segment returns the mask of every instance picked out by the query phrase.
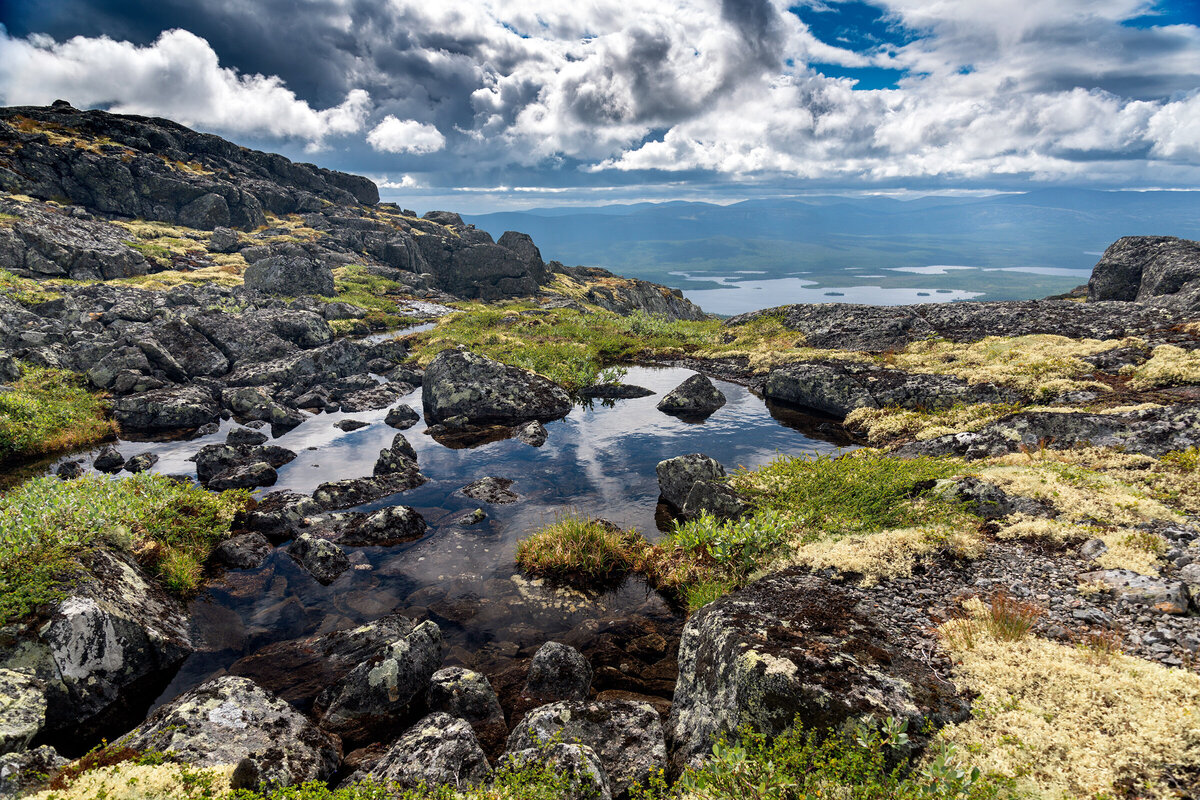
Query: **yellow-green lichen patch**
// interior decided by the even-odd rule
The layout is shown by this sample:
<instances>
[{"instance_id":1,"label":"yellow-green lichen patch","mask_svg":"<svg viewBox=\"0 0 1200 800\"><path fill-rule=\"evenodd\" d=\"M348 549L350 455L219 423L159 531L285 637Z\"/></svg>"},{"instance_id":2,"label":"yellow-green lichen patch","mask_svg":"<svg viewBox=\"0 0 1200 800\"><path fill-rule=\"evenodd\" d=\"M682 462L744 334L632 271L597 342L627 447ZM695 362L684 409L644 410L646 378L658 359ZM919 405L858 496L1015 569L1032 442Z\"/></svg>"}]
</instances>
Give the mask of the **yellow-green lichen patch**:
<instances>
[{"instance_id":1,"label":"yellow-green lichen patch","mask_svg":"<svg viewBox=\"0 0 1200 800\"><path fill-rule=\"evenodd\" d=\"M1173 345L1162 345L1153 349L1151 358L1141 365L1125 371L1129 378L1130 387L1136 389L1147 389L1164 387L1200 384L1200 352L1181 348Z\"/></svg>"}]
</instances>

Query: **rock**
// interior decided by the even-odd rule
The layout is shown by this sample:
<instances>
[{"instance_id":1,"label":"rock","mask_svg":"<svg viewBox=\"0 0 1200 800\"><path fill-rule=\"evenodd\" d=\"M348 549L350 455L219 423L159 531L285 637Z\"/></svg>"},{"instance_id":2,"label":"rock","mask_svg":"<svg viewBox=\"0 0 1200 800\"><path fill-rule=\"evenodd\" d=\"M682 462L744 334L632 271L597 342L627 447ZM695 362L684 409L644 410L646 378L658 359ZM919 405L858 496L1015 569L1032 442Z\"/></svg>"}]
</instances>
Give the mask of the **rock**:
<instances>
[{"instance_id":1,"label":"rock","mask_svg":"<svg viewBox=\"0 0 1200 800\"><path fill-rule=\"evenodd\" d=\"M369 423L363 421L351 419L343 419L333 424L333 426L345 432L349 432L363 428L368 427Z\"/></svg>"},{"instance_id":2,"label":"rock","mask_svg":"<svg viewBox=\"0 0 1200 800\"><path fill-rule=\"evenodd\" d=\"M363 319L367 313L363 308L349 303L341 302L333 302L324 305L320 311L324 319L331 321L342 320Z\"/></svg>"},{"instance_id":3,"label":"rock","mask_svg":"<svg viewBox=\"0 0 1200 800\"><path fill-rule=\"evenodd\" d=\"M417 469L416 461L417 455L412 445L408 442L403 433L397 433L394 438L389 449L381 451L374 468L374 475L382 475L394 473L409 473Z\"/></svg>"},{"instance_id":4,"label":"rock","mask_svg":"<svg viewBox=\"0 0 1200 800\"><path fill-rule=\"evenodd\" d=\"M112 445L104 445L93 463L93 467L99 471L107 473L113 473L120 472L124 466L125 460L118 450Z\"/></svg>"},{"instance_id":5,"label":"rock","mask_svg":"<svg viewBox=\"0 0 1200 800\"><path fill-rule=\"evenodd\" d=\"M0 669L0 754L25 751L31 742L41 731L45 724L47 704L44 681L29 675L9 669Z\"/></svg>"},{"instance_id":6,"label":"rock","mask_svg":"<svg viewBox=\"0 0 1200 800\"><path fill-rule=\"evenodd\" d=\"M482 783L492 773L487 758L469 725L464 721L438 711L422 719L402 734L370 771L369 777L381 783L394 783L405 789L432 789L443 786L462 789Z\"/></svg>"},{"instance_id":7,"label":"rock","mask_svg":"<svg viewBox=\"0 0 1200 800\"><path fill-rule=\"evenodd\" d=\"M232 447L223 443L203 446L193 458L199 481L206 485L220 476L227 482L247 481L258 479L270 482L254 484L244 483L242 485L273 485L275 479L272 475L275 469L295 459L296 455L293 451L274 445L263 445L251 448L243 446ZM244 468L250 469L245 473L238 472ZM265 470L264 466L272 468L270 473Z\"/></svg>"},{"instance_id":8,"label":"rock","mask_svg":"<svg viewBox=\"0 0 1200 800\"><path fill-rule=\"evenodd\" d=\"M96 548L87 554L83 572L76 577L65 598L39 617L7 626L5 647L0 650L0 668L24 673L44 683L46 721L42 736L52 741L67 735L74 741L85 741L98 735L118 733L137 721L159 691L164 688L193 649L185 609L156 583L149 580L128 555Z\"/></svg>"},{"instance_id":9,"label":"rock","mask_svg":"<svg viewBox=\"0 0 1200 800\"><path fill-rule=\"evenodd\" d=\"M1094 560L1108 550L1107 544L1103 540L1096 538L1085 541L1080 547L1080 555L1084 558L1090 560Z\"/></svg>"},{"instance_id":10,"label":"rock","mask_svg":"<svg viewBox=\"0 0 1200 800\"><path fill-rule=\"evenodd\" d=\"M890 639L887 615L858 602L849 590L804 569L787 569L761 579L700 609L687 620L679 650L679 676L666 729L676 768L701 763L721 736L735 737L743 725L772 737L782 732L798 718L808 730L832 730L856 719L892 717L913 720L909 730L918 731L926 718L938 727L964 713L968 704L917 655Z\"/></svg>"},{"instance_id":11,"label":"rock","mask_svg":"<svg viewBox=\"0 0 1200 800\"><path fill-rule=\"evenodd\" d=\"M1146 576L1127 570L1120 569L1087 572L1078 575L1081 582L1102 583L1108 586L1114 594L1164 614L1178 615L1187 614L1189 605L1187 587L1183 582Z\"/></svg>"},{"instance_id":12,"label":"rock","mask_svg":"<svg viewBox=\"0 0 1200 800\"><path fill-rule=\"evenodd\" d=\"M159 458L157 454L150 452L143 452L132 457L125 462L124 470L136 474L147 470L151 468L158 462Z\"/></svg>"},{"instance_id":13,"label":"rock","mask_svg":"<svg viewBox=\"0 0 1200 800\"><path fill-rule=\"evenodd\" d=\"M333 275L329 267L309 257L276 256L257 261L249 266L244 273L244 282L247 289L273 295L292 296L307 294L325 296L332 296L336 294Z\"/></svg>"},{"instance_id":14,"label":"rock","mask_svg":"<svg viewBox=\"0 0 1200 800\"><path fill-rule=\"evenodd\" d=\"M1088 284L1088 301L1136 301L1144 303L1162 303L1193 311L1200 280L1200 243L1168 236L1126 236L1110 245L1095 266Z\"/></svg>"},{"instance_id":15,"label":"rock","mask_svg":"<svg viewBox=\"0 0 1200 800\"><path fill-rule=\"evenodd\" d=\"M413 508L404 506L390 506L359 517L337 538L338 543L347 546L375 546L388 547L422 538L427 530L427 525L423 517Z\"/></svg>"},{"instance_id":16,"label":"rock","mask_svg":"<svg viewBox=\"0 0 1200 800\"><path fill-rule=\"evenodd\" d=\"M460 490L465 495L470 498L494 504L511 504L520 499L519 495L509 489L515 482L510 479L488 476L475 481L465 486Z\"/></svg>"},{"instance_id":17,"label":"rock","mask_svg":"<svg viewBox=\"0 0 1200 800\"><path fill-rule=\"evenodd\" d=\"M516 425L532 420L545 421L565 416L571 409L571 398L562 388L547 379L526 370L504 365L489 358L466 351L445 350L436 357L425 370L422 398L427 422L436 423L459 416L474 424L489 424Z\"/></svg>"},{"instance_id":18,"label":"rock","mask_svg":"<svg viewBox=\"0 0 1200 800\"><path fill-rule=\"evenodd\" d=\"M238 251L240 244L240 239L236 231L226 227L219 226L214 228L208 243L208 251L215 253L232 253Z\"/></svg>"},{"instance_id":19,"label":"rock","mask_svg":"<svg viewBox=\"0 0 1200 800\"><path fill-rule=\"evenodd\" d=\"M516 430L516 438L523 443L535 447L541 447L545 442L548 435L546 429L540 422L532 421L520 427Z\"/></svg>"},{"instance_id":20,"label":"rock","mask_svg":"<svg viewBox=\"0 0 1200 800\"><path fill-rule=\"evenodd\" d=\"M307 533L301 533L288 548L288 554L320 583L326 585L332 582L350 567L349 559L339 546L326 540L317 538Z\"/></svg>"},{"instance_id":21,"label":"rock","mask_svg":"<svg viewBox=\"0 0 1200 800\"><path fill-rule=\"evenodd\" d=\"M487 517L486 513L481 509L477 508L469 512L465 513L454 520L453 524L461 526L471 526L484 521Z\"/></svg>"},{"instance_id":22,"label":"rock","mask_svg":"<svg viewBox=\"0 0 1200 800\"><path fill-rule=\"evenodd\" d=\"M666 751L662 725L656 712L646 703L617 700L591 702L565 701L543 706L530 712L509 736L507 752L515 753L559 742L568 742L589 747L597 754L610 783L613 798L624 798L633 784L649 785L650 774L666 767Z\"/></svg>"},{"instance_id":23,"label":"rock","mask_svg":"<svg viewBox=\"0 0 1200 800\"><path fill-rule=\"evenodd\" d=\"M418 413L410 406L406 404L398 404L389 410L385 419L385 423L390 426L401 430L405 430L415 425L420 418Z\"/></svg>"},{"instance_id":24,"label":"rock","mask_svg":"<svg viewBox=\"0 0 1200 800\"><path fill-rule=\"evenodd\" d=\"M261 566L274 549L266 537L259 533L247 533L234 536L224 541L215 548L214 555L219 561L232 568L245 570L256 569Z\"/></svg>"},{"instance_id":25,"label":"rock","mask_svg":"<svg viewBox=\"0 0 1200 800\"><path fill-rule=\"evenodd\" d=\"M182 387L149 391L120 398L115 401L113 408L114 417L125 431L167 431L198 427L210 422L216 422L220 417L220 410L209 391L199 386Z\"/></svg>"},{"instance_id":26,"label":"rock","mask_svg":"<svg viewBox=\"0 0 1200 800\"><path fill-rule=\"evenodd\" d=\"M696 518L706 514L722 519L737 519L752 512L752 506L727 483L719 480L701 480L694 482L680 510L681 516L688 518Z\"/></svg>"},{"instance_id":27,"label":"rock","mask_svg":"<svg viewBox=\"0 0 1200 800\"><path fill-rule=\"evenodd\" d=\"M394 403L401 397L411 392L413 387L407 384L389 382L382 384L377 384L373 387L355 392L344 398L340 402L340 407L343 412L352 413L386 408Z\"/></svg>"},{"instance_id":28,"label":"rock","mask_svg":"<svg viewBox=\"0 0 1200 800\"><path fill-rule=\"evenodd\" d=\"M55 473L61 480L69 480L78 478L84 475L86 471L81 460L73 460L62 463L56 470Z\"/></svg>"},{"instance_id":29,"label":"rock","mask_svg":"<svg viewBox=\"0 0 1200 800\"><path fill-rule=\"evenodd\" d=\"M707 417L726 403L726 398L712 383L707 376L696 373L670 392L658 403L657 408L665 413L686 417L702 418Z\"/></svg>"},{"instance_id":30,"label":"rock","mask_svg":"<svg viewBox=\"0 0 1200 800\"><path fill-rule=\"evenodd\" d=\"M590 385L579 390L579 396L600 399L633 399L656 394L652 390L636 385L616 383L602 383Z\"/></svg>"},{"instance_id":31,"label":"rock","mask_svg":"<svg viewBox=\"0 0 1200 800\"><path fill-rule=\"evenodd\" d=\"M220 473L209 480L205 486L214 491L222 491L232 489L261 487L274 485L278 479L277 471L269 464L264 462L257 462L246 465L238 466Z\"/></svg>"},{"instance_id":32,"label":"rock","mask_svg":"<svg viewBox=\"0 0 1200 800\"><path fill-rule=\"evenodd\" d=\"M272 492L264 496L253 509L244 513L244 525L245 529L261 533L277 543L293 538L294 532L305 517L317 514L322 510L320 505L310 497L287 490Z\"/></svg>"},{"instance_id":33,"label":"rock","mask_svg":"<svg viewBox=\"0 0 1200 800\"><path fill-rule=\"evenodd\" d=\"M347 742L362 744L377 740L413 718L426 701L432 676L442 661L442 637L438 626L430 621L425 621L360 663L318 697L315 707L316 716L322 728L339 735Z\"/></svg>"},{"instance_id":34,"label":"rock","mask_svg":"<svg viewBox=\"0 0 1200 800\"><path fill-rule=\"evenodd\" d=\"M413 463L409 469L377 476L341 480L321 484L313 493L313 499L324 508L330 510L351 507L377 501L425 483L427 479L416 468Z\"/></svg>"},{"instance_id":35,"label":"rock","mask_svg":"<svg viewBox=\"0 0 1200 800\"><path fill-rule=\"evenodd\" d=\"M504 765L519 770L531 767L547 767L554 773L561 776L571 776L567 786L561 788L557 797L563 800L612 800L612 790L599 756L593 748L585 745L558 742L547 746L512 752L505 757Z\"/></svg>"},{"instance_id":36,"label":"rock","mask_svg":"<svg viewBox=\"0 0 1200 800\"><path fill-rule=\"evenodd\" d=\"M171 754L180 761L197 766L237 765L243 758L252 761L262 784L287 786L330 779L340 763L341 749L337 740L318 728L289 705L245 678L224 675L214 679L178 697L158 710L122 740L122 745L141 751L151 750Z\"/></svg>"},{"instance_id":37,"label":"rock","mask_svg":"<svg viewBox=\"0 0 1200 800\"><path fill-rule=\"evenodd\" d=\"M524 694L546 702L565 700L586 700L592 683L593 669L585 657L574 647L551 641L543 645L535 654L530 664Z\"/></svg>"},{"instance_id":38,"label":"rock","mask_svg":"<svg viewBox=\"0 0 1200 800\"><path fill-rule=\"evenodd\" d=\"M244 427L235 427L227 435L226 440L226 444L235 447L247 446L250 447L260 445L268 441L268 436L260 431Z\"/></svg>"},{"instance_id":39,"label":"rock","mask_svg":"<svg viewBox=\"0 0 1200 800\"><path fill-rule=\"evenodd\" d=\"M971 384L950 376L909 373L902 370L852 362L831 361L798 363L772 369L763 390L764 396L841 417L858 408L878 408L896 406L904 408L940 410L962 403L1005 403L1019 399L1018 393L987 384Z\"/></svg>"},{"instance_id":40,"label":"rock","mask_svg":"<svg viewBox=\"0 0 1200 800\"><path fill-rule=\"evenodd\" d=\"M51 746L42 746L34 749L0 755L0 797L16 797L25 795L42 787L47 781L52 780L61 769L70 763L68 759L61 757Z\"/></svg>"},{"instance_id":41,"label":"rock","mask_svg":"<svg viewBox=\"0 0 1200 800\"><path fill-rule=\"evenodd\" d=\"M965 510L986 520L998 520L1016 512L1034 516L1052 516L1054 512L1053 506L1030 498L1009 495L995 485L969 476L953 480L947 479L939 481L931 488L931 493L947 501L961 504Z\"/></svg>"},{"instance_id":42,"label":"rock","mask_svg":"<svg viewBox=\"0 0 1200 800\"><path fill-rule=\"evenodd\" d=\"M696 453L676 457L659 462L656 467L660 492L666 501L677 508L682 509L686 502L695 484L702 481L716 481L724 478L726 474L721 464L714 459L702 454Z\"/></svg>"},{"instance_id":43,"label":"rock","mask_svg":"<svg viewBox=\"0 0 1200 800\"><path fill-rule=\"evenodd\" d=\"M432 675L430 686L429 707L432 712L443 712L470 724L481 746L486 753L498 755L503 749L508 733L504 713L496 694L487 678L479 673L459 667L451 667L439 670Z\"/></svg>"}]
</instances>

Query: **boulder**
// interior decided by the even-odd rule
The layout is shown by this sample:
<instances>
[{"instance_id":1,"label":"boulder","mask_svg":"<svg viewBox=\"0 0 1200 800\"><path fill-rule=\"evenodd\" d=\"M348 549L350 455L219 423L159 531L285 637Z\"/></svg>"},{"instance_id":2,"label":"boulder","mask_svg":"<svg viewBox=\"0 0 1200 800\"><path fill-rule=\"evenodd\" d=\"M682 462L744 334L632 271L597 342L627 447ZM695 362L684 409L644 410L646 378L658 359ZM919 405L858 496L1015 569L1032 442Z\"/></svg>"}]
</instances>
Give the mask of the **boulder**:
<instances>
[{"instance_id":1,"label":"boulder","mask_svg":"<svg viewBox=\"0 0 1200 800\"><path fill-rule=\"evenodd\" d=\"M353 669L365 660L381 652L393 642L410 634L418 624L410 618L398 615L390 615L361 626L267 645L233 663L229 668L231 674L247 677L287 702L303 710L309 709L317 696L339 682Z\"/></svg>"},{"instance_id":2,"label":"boulder","mask_svg":"<svg viewBox=\"0 0 1200 800\"><path fill-rule=\"evenodd\" d=\"M651 390L637 385L617 383L600 383L585 387L579 391L580 396L589 398L614 400L619 399L633 399L656 394Z\"/></svg>"},{"instance_id":3,"label":"boulder","mask_svg":"<svg viewBox=\"0 0 1200 800\"><path fill-rule=\"evenodd\" d=\"M421 538L427 530L427 525L423 517L413 508L404 506L389 506L364 515L356 515L352 522L337 536L337 542L342 545L355 547L368 546L388 547Z\"/></svg>"},{"instance_id":4,"label":"boulder","mask_svg":"<svg viewBox=\"0 0 1200 800\"><path fill-rule=\"evenodd\" d=\"M1117 596L1164 614L1179 615L1187 614L1189 609L1189 593L1186 584L1182 581L1151 577L1139 574L1129 570L1115 569L1086 572L1079 575L1080 582L1104 584Z\"/></svg>"},{"instance_id":5,"label":"boulder","mask_svg":"<svg viewBox=\"0 0 1200 800\"><path fill-rule=\"evenodd\" d=\"M904 408L938 410L960 404L1013 402L1021 398L1018 393L988 384L970 384L952 376L922 374L852 362L829 361L798 363L772 369L762 391L766 397L813 409L838 417L843 417L859 407L878 408L895 406Z\"/></svg>"},{"instance_id":6,"label":"boulder","mask_svg":"<svg viewBox=\"0 0 1200 800\"><path fill-rule=\"evenodd\" d=\"M248 758L260 782L267 785L287 786L330 779L340 763L341 749L337 739L322 731L289 705L246 678L225 675L214 679L178 697L159 709L121 741L123 745L141 751L152 750L169 754L182 762L201 767L236 764Z\"/></svg>"},{"instance_id":7,"label":"boulder","mask_svg":"<svg viewBox=\"0 0 1200 800\"><path fill-rule=\"evenodd\" d=\"M700 609L688 619L680 642L678 661L679 674L666 730L676 768L700 764L721 737L735 738L743 725L769 736L778 735L798 720L809 730L835 729L859 719L879 719L890 716L911 721L910 730L919 731L927 719L937 727L964 714L968 704L916 653L892 638L890 622L850 589L796 567L769 575Z\"/></svg>"},{"instance_id":8,"label":"boulder","mask_svg":"<svg viewBox=\"0 0 1200 800\"><path fill-rule=\"evenodd\" d=\"M369 426L369 423L360 420L348 419L344 419L334 423L333 426L344 432L351 432Z\"/></svg>"},{"instance_id":9,"label":"boulder","mask_svg":"<svg viewBox=\"0 0 1200 800\"><path fill-rule=\"evenodd\" d=\"M0 754L25 751L34 738L41 732L45 724L47 707L45 682L33 676L8 669L0 669Z\"/></svg>"},{"instance_id":10,"label":"boulder","mask_svg":"<svg viewBox=\"0 0 1200 800\"><path fill-rule=\"evenodd\" d=\"M547 439L548 434L545 427L539 422L532 421L517 428L515 436L520 441L525 444L535 447L539 447L543 445Z\"/></svg>"},{"instance_id":11,"label":"boulder","mask_svg":"<svg viewBox=\"0 0 1200 800\"><path fill-rule=\"evenodd\" d=\"M385 418L385 423L390 426L402 430L412 427L420 418L419 414L410 406L406 404L398 404L389 410Z\"/></svg>"},{"instance_id":12,"label":"boulder","mask_svg":"<svg viewBox=\"0 0 1200 800\"><path fill-rule=\"evenodd\" d=\"M159 461L159 456L151 452L143 452L132 457L125 462L124 466L124 470L134 474L146 471L153 467Z\"/></svg>"},{"instance_id":13,"label":"boulder","mask_svg":"<svg viewBox=\"0 0 1200 800\"><path fill-rule=\"evenodd\" d=\"M734 489L728 483L718 480L699 480L693 484L680 510L681 516L691 519L706 514L722 519L735 519L745 516L753 510L751 505Z\"/></svg>"},{"instance_id":14,"label":"boulder","mask_svg":"<svg viewBox=\"0 0 1200 800\"><path fill-rule=\"evenodd\" d=\"M726 404L726 397L712 383L707 376L697 373L686 380L666 395L657 405L657 409L666 413L689 418L705 418Z\"/></svg>"},{"instance_id":15,"label":"boulder","mask_svg":"<svg viewBox=\"0 0 1200 800\"><path fill-rule=\"evenodd\" d=\"M243 528L261 533L269 539L278 543L293 538L296 530L306 517L320 513L322 507L309 496L286 490L272 492L262 497L254 508L244 513Z\"/></svg>"},{"instance_id":16,"label":"boulder","mask_svg":"<svg viewBox=\"0 0 1200 800\"><path fill-rule=\"evenodd\" d=\"M67 737L72 742L85 741L98 734L116 734L136 722L194 648L188 630L188 617L182 605L144 575L134 561L125 554L98 549L87 554L84 571L75 578L66 597L39 619L9 625L7 645L0 651L0 669L23 673L44 683L45 717L42 739L53 742Z\"/></svg>"},{"instance_id":17,"label":"boulder","mask_svg":"<svg viewBox=\"0 0 1200 800\"><path fill-rule=\"evenodd\" d=\"M368 777L382 783L394 783L405 789L433 789L444 786L462 789L480 784L492 774L486 756L469 725L465 721L437 711L422 719L401 735L372 767Z\"/></svg>"},{"instance_id":18,"label":"boulder","mask_svg":"<svg viewBox=\"0 0 1200 800\"><path fill-rule=\"evenodd\" d=\"M488 476L471 483L461 489L462 493L470 498L494 504L510 504L515 502L521 497L509 488L516 482L510 479Z\"/></svg>"},{"instance_id":19,"label":"boulder","mask_svg":"<svg viewBox=\"0 0 1200 800\"><path fill-rule=\"evenodd\" d=\"M514 753L539 748L559 742L567 742L589 747L596 753L609 780L612 797L617 798L627 797L630 788L635 784L648 785L651 774L666 767L666 755L663 728L657 713L649 704L624 700L587 702L565 701L543 706L531 711L509 736L507 752Z\"/></svg>"},{"instance_id":20,"label":"boulder","mask_svg":"<svg viewBox=\"0 0 1200 800\"><path fill-rule=\"evenodd\" d=\"M226 438L226 444L232 447L240 447L244 446L249 447L260 445L268 441L269 437L260 431L245 427L238 426L230 430Z\"/></svg>"},{"instance_id":21,"label":"boulder","mask_svg":"<svg viewBox=\"0 0 1200 800\"><path fill-rule=\"evenodd\" d=\"M261 566L274 549L268 539L260 533L245 533L229 538L218 545L214 552L215 558L222 563L231 568L245 570L256 569Z\"/></svg>"},{"instance_id":22,"label":"boulder","mask_svg":"<svg viewBox=\"0 0 1200 800\"><path fill-rule=\"evenodd\" d=\"M15 797L24 796L41 788L70 762L50 746L42 746L34 749L0 755L0 797Z\"/></svg>"},{"instance_id":23,"label":"boulder","mask_svg":"<svg viewBox=\"0 0 1200 800\"><path fill-rule=\"evenodd\" d=\"M423 484L427 479L417 470L416 465L409 463L404 469L386 474L369 477L346 479L320 484L313 494L313 498L319 505L328 510L347 508L380 500Z\"/></svg>"},{"instance_id":24,"label":"boulder","mask_svg":"<svg viewBox=\"0 0 1200 800\"><path fill-rule=\"evenodd\" d=\"M230 212L224 197L218 194L210 192L201 196L180 209L178 217L179 224L188 227L203 230L213 230L219 227L228 225L230 221Z\"/></svg>"},{"instance_id":25,"label":"boulder","mask_svg":"<svg viewBox=\"0 0 1200 800\"><path fill-rule=\"evenodd\" d=\"M705 482L718 481L726 476L723 466L714 459L699 453L695 453L676 457L659 462L655 467L661 495L670 504L679 509L683 508L696 482Z\"/></svg>"},{"instance_id":26,"label":"boulder","mask_svg":"<svg viewBox=\"0 0 1200 800\"><path fill-rule=\"evenodd\" d=\"M55 471L56 476L63 480L71 480L83 476L86 472L82 460L72 460L60 464Z\"/></svg>"},{"instance_id":27,"label":"boulder","mask_svg":"<svg viewBox=\"0 0 1200 800\"><path fill-rule=\"evenodd\" d=\"M599 756L593 748L586 745L557 742L550 745L508 753L504 760L504 766L518 771L529 768L546 767L558 776L570 776L566 786L559 787L558 799L565 800L611 800L613 795L609 781Z\"/></svg>"},{"instance_id":28,"label":"boulder","mask_svg":"<svg viewBox=\"0 0 1200 800\"><path fill-rule=\"evenodd\" d=\"M530 371L505 365L486 357L466 351L446 350L439 354L425 371L422 398L427 422L436 423L459 416L473 424L515 425L532 420L545 421L565 416L571 409L571 398L560 386Z\"/></svg>"},{"instance_id":29,"label":"boulder","mask_svg":"<svg viewBox=\"0 0 1200 800\"><path fill-rule=\"evenodd\" d=\"M252 488L274 485L277 481L278 477L276 470L267 462L255 462L250 464L238 466L222 472L210 479L206 484L208 488L214 491L222 491L231 489Z\"/></svg>"},{"instance_id":30,"label":"boulder","mask_svg":"<svg viewBox=\"0 0 1200 800\"><path fill-rule=\"evenodd\" d=\"M207 423L218 421L221 413L210 391L200 386L186 386L149 391L120 398L114 402L113 411L115 418L123 430L151 432L196 428Z\"/></svg>"},{"instance_id":31,"label":"boulder","mask_svg":"<svg viewBox=\"0 0 1200 800\"><path fill-rule=\"evenodd\" d=\"M204 485L220 476L229 476L240 468L265 465L273 469L280 467L295 459L296 452L274 445L262 445L254 447L211 444L201 448L193 458L196 468L198 480ZM265 478L269 478L271 474L263 472L260 466L258 468Z\"/></svg>"},{"instance_id":32,"label":"boulder","mask_svg":"<svg viewBox=\"0 0 1200 800\"><path fill-rule=\"evenodd\" d=\"M381 451L374 467L374 475L380 475L411 472L417 469L417 453L401 432L397 433L388 449Z\"/></svg>"},{"instance_id":33,"label":"boulder","mask_svg":"<svg viewBox=\"0 0 1200 800\"><path fill-rule=\"evenodd\" d=\"M336 294L332 270L327 266L309 257L274 256L257 261L249 266L244 273L244 282L247 289L267 294L286 296L309 295L332 296Z\"/></svg>"},{"instance_id":34,"label":"boulder","mask_svg":"<svg viewBox=\"0 0 1200 800\"><path fill-rule=\"evenodd\" d=\"M97 456L93 463L93 467L99 471L107 473L115 473L120 472L123 468L125 463L125 459L113 445L104 445Z\"/></svg>"},{"instance_id":35,"label":"boulder","mask_svg":"<svg viewBox=\"0 0 1200 800\"><path fill-rule=\"evenodd\" d=\"M341 548L329 541L317 538L307 533L301 533L288 548L288 554L320 583L324 585L331 583L350 567L349 559Z\"/></svg>"},{"instance_id":36,"label":"boulder","mask_svg":"<svg viewBox=\"0 0 1200 800\"><path fill-rule=\"evenodd\" d=\"M585 657L574 647L551 641L543 645L535 654L530 664L524 694L545 702L564 700L586 700L592 683L593 669Z\"/></svg>"},{"instance_id":37,"label":"boulder","mask_svg":"<svg viewBox=\"0 0 1200 800\"><path fill-rule=\"evenodd\" d=\"M315 707L316 716L322 728L337 734L349 743L364 744L385 737L388 732L413 719L426 703L431 679L442 661L442 637L438 626L430 621L425 621L362 661L318 697Z\"/></svg>"},{"instance_id":38,"label":"boulder","mask_svg":"<svg viewBox=\"0 0 1200 800\"><path fill-rule=\"evenodd\" d=\"M502 751L508 734L504 713L496 694L487 678L479 673L459 667L451 667L439 670L432 675L430 686L429 707L432 712L443 712L470 724L481 746L487 753L497 755Z\"/></svg>"},{"instance_id":39,"label":"boulder","mask_svg":"<svg viewBox=\"0 0 1200 800\"><path fill-rule=\"evenodd\" d=\"M382 409L392 405L401 397L409 393L414 389L411 385L404 383L388 382L355 392L340 400L340 407L343 412L350 413Z\"/></svg>"},{"instance_id":40,"label":"boulder","mask_svg":"<svg viewBox=\"0 0 1200 800\"><path fill-rule=\"evenodd\" d=\"M1200 243L1168 236L1126 236L1110 245L1095 266L1088 284L1088 301L1131 301L1165 303L1194 311L1197 292L1200 287Z\"/></svg>"}]
</instances>

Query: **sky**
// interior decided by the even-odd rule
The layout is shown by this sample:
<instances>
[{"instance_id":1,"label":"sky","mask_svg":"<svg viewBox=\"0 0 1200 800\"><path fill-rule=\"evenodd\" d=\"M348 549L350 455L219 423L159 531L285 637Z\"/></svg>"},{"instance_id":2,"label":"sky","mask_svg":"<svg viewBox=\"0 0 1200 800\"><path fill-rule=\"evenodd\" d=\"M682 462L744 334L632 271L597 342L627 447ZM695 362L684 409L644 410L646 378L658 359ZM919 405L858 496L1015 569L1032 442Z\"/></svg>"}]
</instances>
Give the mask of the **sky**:
<instances>
[{"instance_id":1,"label":"sky","mask_svg":"<svg viewBox=\"0 0 1200 800\"><path fill-rule=\"evenodd\" d=\"M972 193L1061 185L1117 189L1200 188L1200 2L1191 0L466 0L0 0L0 104L47 104L62 97L78 107L167 117L243 144L375 178L384 197L417 209L442 207L471 212L523 207L677 199L719 201L813 193Z\"/></svg>"}]
</instances>

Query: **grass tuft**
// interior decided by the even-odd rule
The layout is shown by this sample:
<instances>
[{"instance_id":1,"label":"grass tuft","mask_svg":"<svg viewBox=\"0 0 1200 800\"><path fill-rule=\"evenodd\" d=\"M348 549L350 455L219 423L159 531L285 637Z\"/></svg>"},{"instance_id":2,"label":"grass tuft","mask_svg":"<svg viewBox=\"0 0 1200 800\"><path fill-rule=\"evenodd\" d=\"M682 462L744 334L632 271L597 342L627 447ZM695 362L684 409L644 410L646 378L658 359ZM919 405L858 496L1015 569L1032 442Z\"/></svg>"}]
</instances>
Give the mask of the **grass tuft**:
<instances>
[{"instance_id":1,"label":"grass tuft","mask_svg":"<svg viewBox=\"0 0 1200 800\"><path fill-rule=\"evenodd\" d=\"M13 383L11 391L0 392L0 464L7 464L78 448L110 438L116 434L116 423L106 417L106 409L99 396L84 388L81 376L68 371L47 368L23 366L21 377Z\"/></svg>"}]
</instances>

